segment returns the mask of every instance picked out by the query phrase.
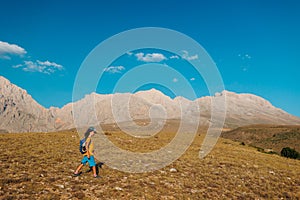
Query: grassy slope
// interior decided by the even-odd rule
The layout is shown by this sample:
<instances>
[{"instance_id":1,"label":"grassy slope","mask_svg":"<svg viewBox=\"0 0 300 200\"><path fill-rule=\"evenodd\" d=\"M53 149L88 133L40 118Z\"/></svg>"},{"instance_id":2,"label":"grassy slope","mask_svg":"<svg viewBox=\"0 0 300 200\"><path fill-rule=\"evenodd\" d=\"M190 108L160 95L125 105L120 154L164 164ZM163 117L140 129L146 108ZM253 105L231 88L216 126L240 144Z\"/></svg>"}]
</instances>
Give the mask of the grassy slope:
<instances>
[{"instance_id":1,"label":"grassy slope","mask_svg":"<svg viewBox=\"0 0 300 200\"><path fill-rule=\"evenodd\" d=\"M223 137L237 141L243 142L246 144L258 147L265 149L272 149L276 152L280 154L281 148L288 147L296 149L298 151L300 151L300 126L292 125L252 125L248 126L240 127L231 131L224 132L221 137Z\"/></svg>"},{"instance_id":2,"label":"grassy slope","mask_svg":"<svg viewBox=\"0 0 300 200\"><path fill-rule=\"evenodd\" d=\"M274 155L264 154L251 147L243 146L230 140L220 138L214 150L204 159L199 160L198 155L203 138L203 134L196 137L194 142L182 157L170 165L158 171L141 174L130 174L114 170L104 166L101 172L102 179L93 179L91 174L85 173L76 178L71 176L74 170L82 158L78 151L79 138L75 130L55 133L0 134L0 141L2 149L0 159L0 198L7 199L90 199L207 199L252 199L263 198L276 199L281 198L286 199L290 198L295 199L300 199L300 164L299 160L288 159ZM166 143L170 140L170 135L162 133L148 141L140 139L131 138L132 142L126 142L127 136L117 131L108 131L107 135L115 144L137 151L141 148L150 150ZM176 168L178 172L170 172L170 168Z\"/></svg>"}]
</instances>

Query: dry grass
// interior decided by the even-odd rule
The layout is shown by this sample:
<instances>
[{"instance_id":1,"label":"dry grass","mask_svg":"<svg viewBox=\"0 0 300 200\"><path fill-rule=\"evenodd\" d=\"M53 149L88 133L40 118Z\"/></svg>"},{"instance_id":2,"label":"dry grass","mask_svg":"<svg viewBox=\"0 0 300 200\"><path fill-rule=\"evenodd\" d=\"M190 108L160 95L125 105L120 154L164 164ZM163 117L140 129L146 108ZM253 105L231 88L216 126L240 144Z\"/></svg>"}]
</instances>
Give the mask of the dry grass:
<instances>
[{"instance_id":1,"label":"dry grass","mask_svg":"<svg viewBox=\"0 0 300 200\"><path fill-rule=\"evenodd\" d=\"M254 148L239 145L239 143L220 138L215 148L206 158L199 160L198 155L204 135L197 136L192 144L185 154L169 166L157 171L139 174L126 173L111 169L104 165L100 172L102 179L94 179L90 173L85 173L78 177L72 177L72 173L80 161L81 157L78 150L79 137L75 131L65 131L54 133L0 134L0 142L2 149L0 159L0 171L1 175L0 184L0 199L7 199L282 199L300 199L300 161L285 158L275 155L260 153ZM168 143L174 134L170 128L149 139L137 139L126 135L108 126L105 132L109 139L122 148L134 151L150 151ZM170 172L170 168L175 168L178 172Z\"/></svg>"},{"instance_id":2,"label":"dry grass","mask_svg":"<svg viewBox=\"0 0 300 200\"><path fill-rule=\"evenodd\" d=\"M293 148L298 151L300 151L300 125L252 125L248 126L240 127L236 129L229 131L223 132L222 137L223 137L237 141L243 142L246 144L250 145L264 149L271 149L275 152L279 154L283 147L288 147Z\"/></svg>"}]
</instances>

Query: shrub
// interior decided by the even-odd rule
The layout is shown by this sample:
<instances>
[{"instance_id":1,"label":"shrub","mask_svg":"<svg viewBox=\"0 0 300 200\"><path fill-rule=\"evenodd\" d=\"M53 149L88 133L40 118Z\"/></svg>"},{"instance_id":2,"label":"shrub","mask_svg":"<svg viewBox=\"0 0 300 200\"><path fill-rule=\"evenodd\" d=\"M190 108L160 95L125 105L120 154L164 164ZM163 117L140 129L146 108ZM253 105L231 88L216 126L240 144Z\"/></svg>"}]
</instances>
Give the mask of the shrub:
<instances>
[{"instance_id":1,"label":"shrub","mask_svg":"<svg viewBox=\"0 0 300 200\"><path fill-rule=\"evenodd\" d=\"M289 158L298 159L300 159L300 156L299 151L298 153L295 149L291 149L290 147L286 147L282 149L280 153L281 155L281 156Z\"/></svg>"}]
</instances>

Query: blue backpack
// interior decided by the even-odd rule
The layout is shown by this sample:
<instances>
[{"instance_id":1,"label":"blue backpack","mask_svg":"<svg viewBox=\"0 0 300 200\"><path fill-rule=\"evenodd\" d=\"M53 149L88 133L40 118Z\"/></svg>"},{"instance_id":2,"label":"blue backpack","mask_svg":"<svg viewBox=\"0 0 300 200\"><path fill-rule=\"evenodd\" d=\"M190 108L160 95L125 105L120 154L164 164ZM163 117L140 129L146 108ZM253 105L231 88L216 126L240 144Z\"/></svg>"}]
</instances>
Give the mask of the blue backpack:
<instances>
[{"instance_id":1,"label":"blue backpack","mask_svg":"<svg viewBox=\"0 0 300 200\"><path fill-rule=\"evenodd\" d=\"M80 140L80 144L79 149L81 153L81 154L85 154L87 152L86 147L86 143L84 142L86 142L85 138L84 138Z\"/></svg>"}]
</instances>

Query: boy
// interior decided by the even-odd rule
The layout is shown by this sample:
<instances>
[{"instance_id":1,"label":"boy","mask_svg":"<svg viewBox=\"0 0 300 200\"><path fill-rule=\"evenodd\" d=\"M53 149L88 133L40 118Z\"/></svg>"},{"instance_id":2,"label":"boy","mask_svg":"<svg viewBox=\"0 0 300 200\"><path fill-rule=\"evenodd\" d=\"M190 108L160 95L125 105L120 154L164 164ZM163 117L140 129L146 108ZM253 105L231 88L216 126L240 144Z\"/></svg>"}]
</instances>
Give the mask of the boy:
<instances>
[{"instance_id":1,"label":"boy","mask_svg":"<svg viewBox=\"0 0 300 200\"><path fill-rule=\"evenodd\" d=\"M84 165L88 162L90 167L91 167L93 172L94 178L99 178L101 177L97 175L96 170L96 165L94 155L93 156L94 150L94 145L91 139L94 134L97 133L95 128L93 127L91 127L86 131L85 136L85 141L86 153L83 154L84 157L83 158L81 161L81 164L79 165L74 173L74 176L78 176L82 173L80 171Z\"/></svg>"}]
</instances>

